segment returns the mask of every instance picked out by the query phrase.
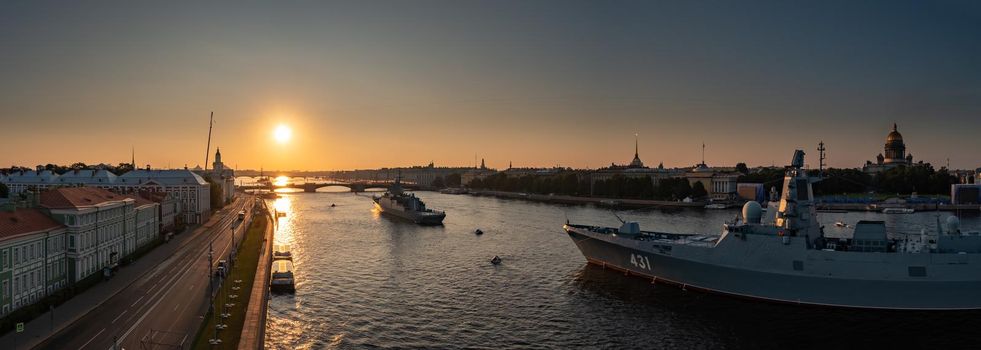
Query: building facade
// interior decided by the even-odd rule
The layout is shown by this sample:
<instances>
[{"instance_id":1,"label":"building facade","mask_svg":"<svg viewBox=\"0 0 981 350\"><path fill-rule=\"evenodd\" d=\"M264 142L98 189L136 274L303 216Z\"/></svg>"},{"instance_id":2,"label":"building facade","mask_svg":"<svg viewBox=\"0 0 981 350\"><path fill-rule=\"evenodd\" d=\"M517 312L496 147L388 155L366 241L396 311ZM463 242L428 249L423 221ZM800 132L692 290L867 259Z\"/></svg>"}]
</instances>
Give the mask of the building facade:
<instances>
[{"instance_id":1,"label":"building facade","mask_svg":"<svg viewBox=\"0 0 981 350\"><path fill-rule=\"evenodd\" d=\"M162 191L156 192L140 191L139 196L159 204L157 217L160 233L164 233L173 232L183 226L182 223L183 218L180 214L180 203L172 194Z\"/></svg>"},{"instance_id":2,"label":"building facade","mask_svg":"<svg viewBox=\"0 0 981 350\"><path fill-rule=\"evenodd\" d=\"M119 193L134 193L142 191L171 193L180 203L181 217L183 223L204 223L210 216L210 185L200 176L187 169L179 170L134 170L118 176L106 170L75 170L59 175L47 170L39 169L35 171L17 172L0 177L0 181L7 185L11 194L17 194L28 190L38 192L53 188L85 186L100 188Z\"/></svg>"},{"instance_id":3,"label":"building facade","mask_svg":"<svg viewBox=\"0 0 981 350\"><path fill-rule=\"evenodd\" d=\"M656 187L661 179L669 178L678 175L677 173L664 168L663 164L659 164L657 168L652 168L645 166L643 162L639 157L639 142L635 137L635 155L629 164L625 165L620 165L613 163L608 167L599 169L589 174L590 186L590 194L592 197L596 181L609 180L616 176L631 178L646 178Z\"/></svg>"},{"instance_id":4,"label":"building facade","mask_svg":"<svg viewBox=\"0 0 981 350\"><path fill-rule=\"evenodd\" d=\"M13 203L7 203L0 211L0 318L18 309L36 302L67 286L67 261L65 241L66 227L37 208L17 208Z\"/></svg>"},{"instance_id":5,"label":"building facade","mask_svg":"<svg viewBox=\"0 0 981 350\"><path fill-rule=\"evenodd\" d=\"M157 204L150 201L145 201L138 203L136 199L95 187L68 187L51 189L40 194L40 207L48 213L52 218L66 226L65 234L68 282L73 283L116 267L122 258L133 253L139 248L153 241L158 230L156 218Z\"/></svg>"},{"instance_id":6,"label":"building facade","mask_svg":"<svg viewBox=\"0 0 981 350\"><path fill-rule=\"evenodd\" d=\"M684 176L693 187L696 183L701 183L708 194L709 199L713 201L730 201L738 198L738 179L740 175L735 169L725 168L712 168L701 162L690 171L685 173Z\"/></svg>"},{"instance_id":7,"label":"building facade","mask_svg":"<svg viewBox=\"0 0 981 350\"><path fill-rule=\"evenodd\" d=\"M211 215L211 200L210 185L199 175L189 170L134 170L119 176L121 182L130 186L133 190L151 192L165 192L173 196L180 204L180 219L185 223L205 223Z\"/></svg>"},{"instance_id":8,"label":"building facade","mask_svg":"<svg viewBox=\"0 0 981 350\"><path fill-rule=\"evenodd\" d=\"M235 191L234 180L235 175L233 169L226 167L222 160L222 156L219 148L217 148L212 166L212 170L208 171L198 171L201 175L209 178L214 183L221 184L222 190L222 195L224 203L228 203L233 199Z\"/></svg>"}]
</instances>

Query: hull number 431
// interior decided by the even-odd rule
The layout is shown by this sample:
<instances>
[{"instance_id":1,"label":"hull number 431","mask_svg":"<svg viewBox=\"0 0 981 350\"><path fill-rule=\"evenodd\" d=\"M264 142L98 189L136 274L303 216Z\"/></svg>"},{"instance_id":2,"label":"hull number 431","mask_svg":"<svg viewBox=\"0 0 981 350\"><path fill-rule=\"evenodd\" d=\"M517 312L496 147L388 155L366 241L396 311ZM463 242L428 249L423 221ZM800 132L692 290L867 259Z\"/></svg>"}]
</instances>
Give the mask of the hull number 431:
<instances>
[{"instance_id":1,"label":"hull number 431","mask_svg":"<svg viewBox=\"0 0 981 350\"><path fill-rule=\"evenodd\" d=\"M641 269L651 270L653 266L647 257L642 255L635 254L631 254L630 259L630 263L634 266Z\"/></svg>"}]
</instances>

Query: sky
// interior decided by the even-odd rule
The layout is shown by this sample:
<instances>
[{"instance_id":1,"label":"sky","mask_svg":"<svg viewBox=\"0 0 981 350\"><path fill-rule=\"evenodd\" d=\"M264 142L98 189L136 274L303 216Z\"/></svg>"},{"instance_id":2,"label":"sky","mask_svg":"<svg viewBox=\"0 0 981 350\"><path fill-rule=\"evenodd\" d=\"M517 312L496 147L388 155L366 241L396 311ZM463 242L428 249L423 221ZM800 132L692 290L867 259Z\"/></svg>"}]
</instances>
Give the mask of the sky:
<instances>
[{"instance_id":1,"label":"sky","mask_svg":"<svg viewBox=\"0 0 981 350\"><path fill-rule=\"evenodd\" d=\"M130 162L132 148L141 167L168 168L205 165L209 112L215 112L211 148L220 147L226 165L242 169L325 170L421 165L472 166L476 155L493 168L552 166L596 168L631 161L636 133L641 159L650 166L682 167L699 163L704 142L706 164L719 166L788 164L794 149L804 149L815 163L817 142L824 140L831 167L859 167L882 152L887 133L896 122L914 159L971 170L981 164L981 1L906 2L902 1L559 1L139 2L107 1L81 2L7 1L0 3L0 134L4 146L0 166L17 165ZM288 143L276 142L272 130L285 124L294 131Z\"/></svg>"}]
</instances>

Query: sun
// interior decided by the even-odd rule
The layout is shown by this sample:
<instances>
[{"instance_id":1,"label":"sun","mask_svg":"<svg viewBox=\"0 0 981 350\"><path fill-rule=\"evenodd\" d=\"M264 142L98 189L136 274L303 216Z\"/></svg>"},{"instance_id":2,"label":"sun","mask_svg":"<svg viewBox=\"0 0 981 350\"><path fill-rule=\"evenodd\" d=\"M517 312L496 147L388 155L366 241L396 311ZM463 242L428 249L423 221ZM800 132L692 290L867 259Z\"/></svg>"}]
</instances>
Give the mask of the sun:
<instances>
[{"instance_id":1,"label":"sun","mask_svg":"<svg viewBox=\"0 0 981 350\"><path fill-rule=\"evenodd\" d=\"M281 124L275 128L273 133L275 140L279 143L285 143L289 142L292 136L292 131L290 127L286 125Z\"/></svg>"}]
</instances>

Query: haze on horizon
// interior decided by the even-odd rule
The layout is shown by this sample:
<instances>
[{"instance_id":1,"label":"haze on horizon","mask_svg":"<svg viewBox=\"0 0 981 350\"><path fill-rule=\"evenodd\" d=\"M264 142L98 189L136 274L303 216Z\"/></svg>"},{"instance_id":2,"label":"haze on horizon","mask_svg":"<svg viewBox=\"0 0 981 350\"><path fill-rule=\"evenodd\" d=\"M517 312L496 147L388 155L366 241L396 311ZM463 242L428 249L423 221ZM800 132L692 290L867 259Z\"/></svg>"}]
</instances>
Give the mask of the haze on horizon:
<instances>
[{"instance_id":1,"label":"haze on horizon","mask_svg":"<svg viewBox=\"0 0 981 350\"><path fill-rule=\"evenodd\" d=\"M0 166L17 165L128 162L134 146L138 165L173 167L204 165L209 112L216 112L212 149L220 146L226 164L240 169L325 170L421 165L471 166L476 155L495 168L537 166L600 167L631 160L635 133L639 134L641 159L648 165L687 166L700 162L703 141L708 165L785 165L796 147L813 154L819 140L826 142L831 167L859 167L882 151L885 137L895 121L915 159L969 170L981 165L981 3L970 1L923 2L887 1L758 2L530 1L400 1L308 3L255 2L203 3L54 3L33 1L0 3L0 117L6 149L0 156ZM281 123L293 129L289 142L276 142L273 131Z\"/></svg>"}]
</instances>

